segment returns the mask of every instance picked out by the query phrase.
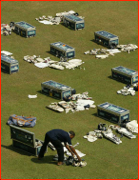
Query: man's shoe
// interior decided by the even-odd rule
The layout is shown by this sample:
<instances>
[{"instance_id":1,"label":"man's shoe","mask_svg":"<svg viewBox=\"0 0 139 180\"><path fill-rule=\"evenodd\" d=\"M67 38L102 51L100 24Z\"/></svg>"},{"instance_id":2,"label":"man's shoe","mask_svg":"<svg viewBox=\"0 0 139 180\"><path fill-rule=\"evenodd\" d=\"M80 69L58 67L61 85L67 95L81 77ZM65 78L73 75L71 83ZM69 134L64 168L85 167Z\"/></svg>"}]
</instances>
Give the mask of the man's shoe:
<instances>
[{"instance_id":1,"label":"man's shoe","mask_svg":"<svg viewBox=\"0 0 139 180\"><path fill-rule=\"evenodd\" d=\"M38 160L42 160L43 158L44 157L39 157L38 155Z\"/></svg>"},{"instance_id":2,"label":"man's shoe","mask_svg":"<svg viewBox=\"0 0 139 180\"><path fill-rule=\"evenodd\" d=\"M59 166L64 165L64 162L58 162L57 165Z\"/></svg>"}]
</instances>

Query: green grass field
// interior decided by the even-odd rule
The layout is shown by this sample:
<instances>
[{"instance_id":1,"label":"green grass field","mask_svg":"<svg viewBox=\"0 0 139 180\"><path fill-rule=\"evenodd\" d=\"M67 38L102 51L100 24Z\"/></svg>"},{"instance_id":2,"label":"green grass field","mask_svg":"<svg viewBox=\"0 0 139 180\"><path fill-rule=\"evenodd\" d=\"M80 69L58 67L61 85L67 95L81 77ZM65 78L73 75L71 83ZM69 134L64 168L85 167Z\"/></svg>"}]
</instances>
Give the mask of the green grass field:
<instances>
[{"instance_id":1,"label":"green grass field","mask_svg":"<svg viewBox=\"0 0 139 180\"><path fill-rule=\"evenodd\" d=\"M88 132L94 130L100 122L108 125L112 124L96 116L97 108L86 111L64 114L57 113L46 108L46 105L59 100L48 97L40 93L41 87L41 82L53 80L72 87L76 89L77 93L81 93L87 91L89 92L89 96L93 97L96 105L100 104L104 102L109 102L130 110L130 120L138 119L138 93L134 96L127 96L117 95L116 91L124 87L124 84L110 78L111 72L111 68L121 65L138 71L138 51L132 52L130 54L123 52L107 58L103 60L97 60L94 56L88 55L84 55L85 51L95 48L103 48L92 41L94 37L94 31L101 30L105 30L110 32L119 36L120 44L127 44L129 43L138 44L138 2L125 1L117 2L95 2L76 2L78 1L70 2L67 1L63 2L38 2L19 2L15 1L11 2L3 2L1 4L1 23L4 23L24 21L36 26L37 32L36 37L30 38L24 38L14 33L10 36L1 36L1 49L12 52L14 56L19 62L20 68L18 73L10 75L2 72L1 75L1 178L4 179L138 179L138 138L131 140L125 137L122 138L123 144L117 145L103 138L93 143L91 143L82 137ZM60 128L68 131L73 129L76 133L76 137L72 140L73 144L79 142L78 149L87 155L83 158L87 161L87 166L83 168L75 168L71 166L65 166L59 167L54 163L51 162L52 158L56 153L50 149L43 160L39 161L35 156L30 155L24 151L15 149L12 145L12 141L10 138L10 129L6 122L11 114L23 115L27 116L31 115L37 117L37 122L35 127L31 128L24 128L30 131L34 132L37 139L44 140L44 136L47 131L56 128ZM23 56L36 54L42 57L49 57L54 60L59 59L49 53L49 44L57 41L61 41L75 48L76 52L76 58L81 59L85 62L84 66L86 70L82 70L78 69L61 71L48 68L42 69L37 68L32 64L27 63L23 60ZM56 12L75 10L81 15L85 17L85 29L81 31L73 31L61 25L55 26L48 26L37 22L34 18L44 15L50 15L55 16ZM28 99L28 94L37 94L39 98L33 99Z\"/></svg>"}]
</instances>

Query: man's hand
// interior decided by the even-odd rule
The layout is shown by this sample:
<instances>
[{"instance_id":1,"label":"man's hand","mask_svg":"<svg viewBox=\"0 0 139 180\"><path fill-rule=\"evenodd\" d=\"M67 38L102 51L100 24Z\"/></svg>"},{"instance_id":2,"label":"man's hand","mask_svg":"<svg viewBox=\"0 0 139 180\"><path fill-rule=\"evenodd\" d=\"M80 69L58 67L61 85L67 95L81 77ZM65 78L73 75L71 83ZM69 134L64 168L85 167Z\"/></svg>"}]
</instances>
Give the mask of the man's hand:
<instances>
[{"instance_id":1,"label":"man's hand","mask_svg":"<svg viewBox=\"0 0 139 180\"><path fill-rule=\"evenodd\" d=\"M80 156L76 155L78 159L79 162L81 162L81 160Z\"/></svg>"},{"instance_id":2,"label":"man's hand","mask_svg":"<svg viewBox=\"0 0 139 180\"><path fill-rule=\"evenodd\" d=\"M79 161L80 163L81 161L81 159L79 155L78 155L73 147L74 146L69 146L66 144L65 143L66 148L70 151L73 157L75 156L73 155L76 155Z\"/></svg>"}]
</instances>

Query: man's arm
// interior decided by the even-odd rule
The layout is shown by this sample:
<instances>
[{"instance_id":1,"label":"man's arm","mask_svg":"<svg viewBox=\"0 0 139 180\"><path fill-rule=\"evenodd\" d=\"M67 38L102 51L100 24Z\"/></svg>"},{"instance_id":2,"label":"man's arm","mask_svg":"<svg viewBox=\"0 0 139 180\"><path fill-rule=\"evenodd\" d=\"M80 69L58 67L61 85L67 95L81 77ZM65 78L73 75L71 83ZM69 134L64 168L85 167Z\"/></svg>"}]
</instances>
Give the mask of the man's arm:
<instances>
[{"instance_id":1,"label":"man's arm","mask_svg":"<svg viewBox=\"0 0 139 180\"><path fill-rule=\"evenodd\" d=\"M74 146L70 146L66 144L65 143L66 148L70 151L68 152L71 152L72 156L76 155L80 163L81 159L79 155L78 155L73 147Z\"/></svg>"}]
</instances>

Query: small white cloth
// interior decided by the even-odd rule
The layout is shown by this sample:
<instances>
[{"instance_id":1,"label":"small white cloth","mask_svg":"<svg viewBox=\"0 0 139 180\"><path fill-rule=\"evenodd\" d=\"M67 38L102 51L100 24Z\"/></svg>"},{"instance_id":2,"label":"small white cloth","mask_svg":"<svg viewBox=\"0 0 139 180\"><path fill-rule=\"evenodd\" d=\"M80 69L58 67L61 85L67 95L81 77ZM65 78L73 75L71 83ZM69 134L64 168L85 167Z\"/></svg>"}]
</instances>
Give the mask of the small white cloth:
<instances>
[{"instance_id":1,"label":"small white cloth","mask_svg":"<svg viewBox=\"0 0 139 180\"><path fill-rule=\"evenodd\" d=\"M80 157L83 157L87 154L85 154L80 151L76 149L75 150Z\"/></svg>"},{"instance_id":2,"label":"small white cloth","mask_svg":"<svg viewBox=\"0 0 139 180\"><path fill-rule=\"evenodd\" d=\"M36 59L37 62L42 62L43 64L44 60L42 58L39 57L37 58Z\"/></svg>"},{"instance_id":3,"label":"small white cloth","mask_svg":"<svg viewBox=\"0 0 139 180\"><path fill-rule=\"evenodd\" d=\"M35 95L28 95L28 98L37 98L37 94Z\"/></svg>"},{"instance_id":4,"label":"small white cloth","mask_svg":"<svg viewBox=\"0 0 139 180\"><path fill-rule=\"evenodd\" d=\"M49 21L45 20L41 21L37 21L46 25L52 25L53 23Z\"/></svg>"},{"instance_id":5,"label":"small white cloth","mask_svg":"<svg viewBox=\"0 0 139 180\"><path fill-rule=\"evenodd\" d=\"M85 110L85 107L84 106L88 105L92 106L94 103L95 102L91 100L79 99L78 99L76 103L77 105L76 109L77 111L81 111Z\"/></svg>"},{"instance_id":6,"label":"small white cloth","mask_svg":"<svg viewBox=\"0 0 139 180\"><path fill-rule=\"evenodd\" d=\"M77 105L76 110L77 111L82 111L86 109L82 106L80 105Z\"/></svg>"},{"instance_id":7,"label":"small white cloth","mask_svg":"<svg viewBox=\"0 0 139 180\"><path fill-rule=\"evenodd\" d=\"M93 136L89 135L88 136L87 140L90 142L93 142L97 140L97 138Z\"/></svg>"},{"instance_id":8,"label":"small white cloth","mask_svg":"<svg viewBox=\"0 0 139 180\"><path fill-rule=\"evenodd\" d=\"M61 62L60 64L66 68L67 69L73 69L83 64L85 62L81 62L83 61L79 59L72 59L67 62Z\"/></svg>"},{"instance_id":9,"label":"small white cloth","mask_svg":"<svg viewBox=\"0 0 139 180\"><path fill-rule=\"evenodd\" d=\"M50 65L49 66L49 67L60 70L64 70L64 67L56 64L52 64Z\"/></svg>"},{"instance_id":10,"label":"small white cloth","mask_svg":"<svg viewBox=\"0 0 139 180\"><path fill-rule=\"evenodd\" d=\"M134 120L126 124L126 128L130 131L136 133L138 133L138 125L137 120Z\"/></svg>"},{"instance_id":11,"label":"small white cloth","mask_svg":"<svg viewBox=\"0 0 139 180\"><path fill-rule=\"evenodd\" d=\"M83 136L85 138L90 142L93 142L97 140L97 137L93 136L91 134Z\"/></svg>"},{"instance_id":12,"label":"small white cloth","mask_svg":"<svg viewBox=\"0 0 139 180\"><path fill-rule=\"evenodd\" d=\"M117 49L109 49L107 50L108 52L113 54L114 53L120 53L121 51Z\"/></svg>"},{"instance_id":13,"label":"small white cloth","mask_svg":"<svg viewBox=\"0 0 139 180\"><path fill-rule=\"evenodd\" d=\"M87 154L85 154L80 151L76 149L75 150L80 157L83 157ZM71 156L71 153L68 151L66 151L66 155ZM65 152L65 151L64 150L64 152Z\"/></svg>"},{"instance_id":14,"label":"small white cloth","mask_svg":"<svg viewBox=\"0 0 139 180\"><path fill-rule=\"evenodd\" d=\"M6 51L2 50L4 51L0 51L2 52L0 53L8 56L11 56L13 53Z\"/></svg>"},{"instance_id":15,"label":"small white cloth","mask_svg":"<svg viewBox=\"0 0 139 180\"><path fill-rule=\"evenodd\" d=\"M44 68L49 66L49 64L47 63L35 63L34 65L39 68Z\"/></svg>"},{"instance_id":16,"label":"small white cloth","mask_svg":"<svg viewBox=\"0 0 139 180\"><path fill-rule=\"evenodd\" d=\"M81 63L83 61L80 59L72 59L67 62L71 63Z\"/></svg>"},{"instance_id":17,"label":"small white cloth","mask_svg":"<svg viewBox=\"0 0 139 180\"><path fill-rule=\"evenodd\" d=\"M77 100L77 104L83 105L84 106L89 104L90 105L94 104L94 101L91 100L79 99Z\"/></svg>"}]
</instances>

